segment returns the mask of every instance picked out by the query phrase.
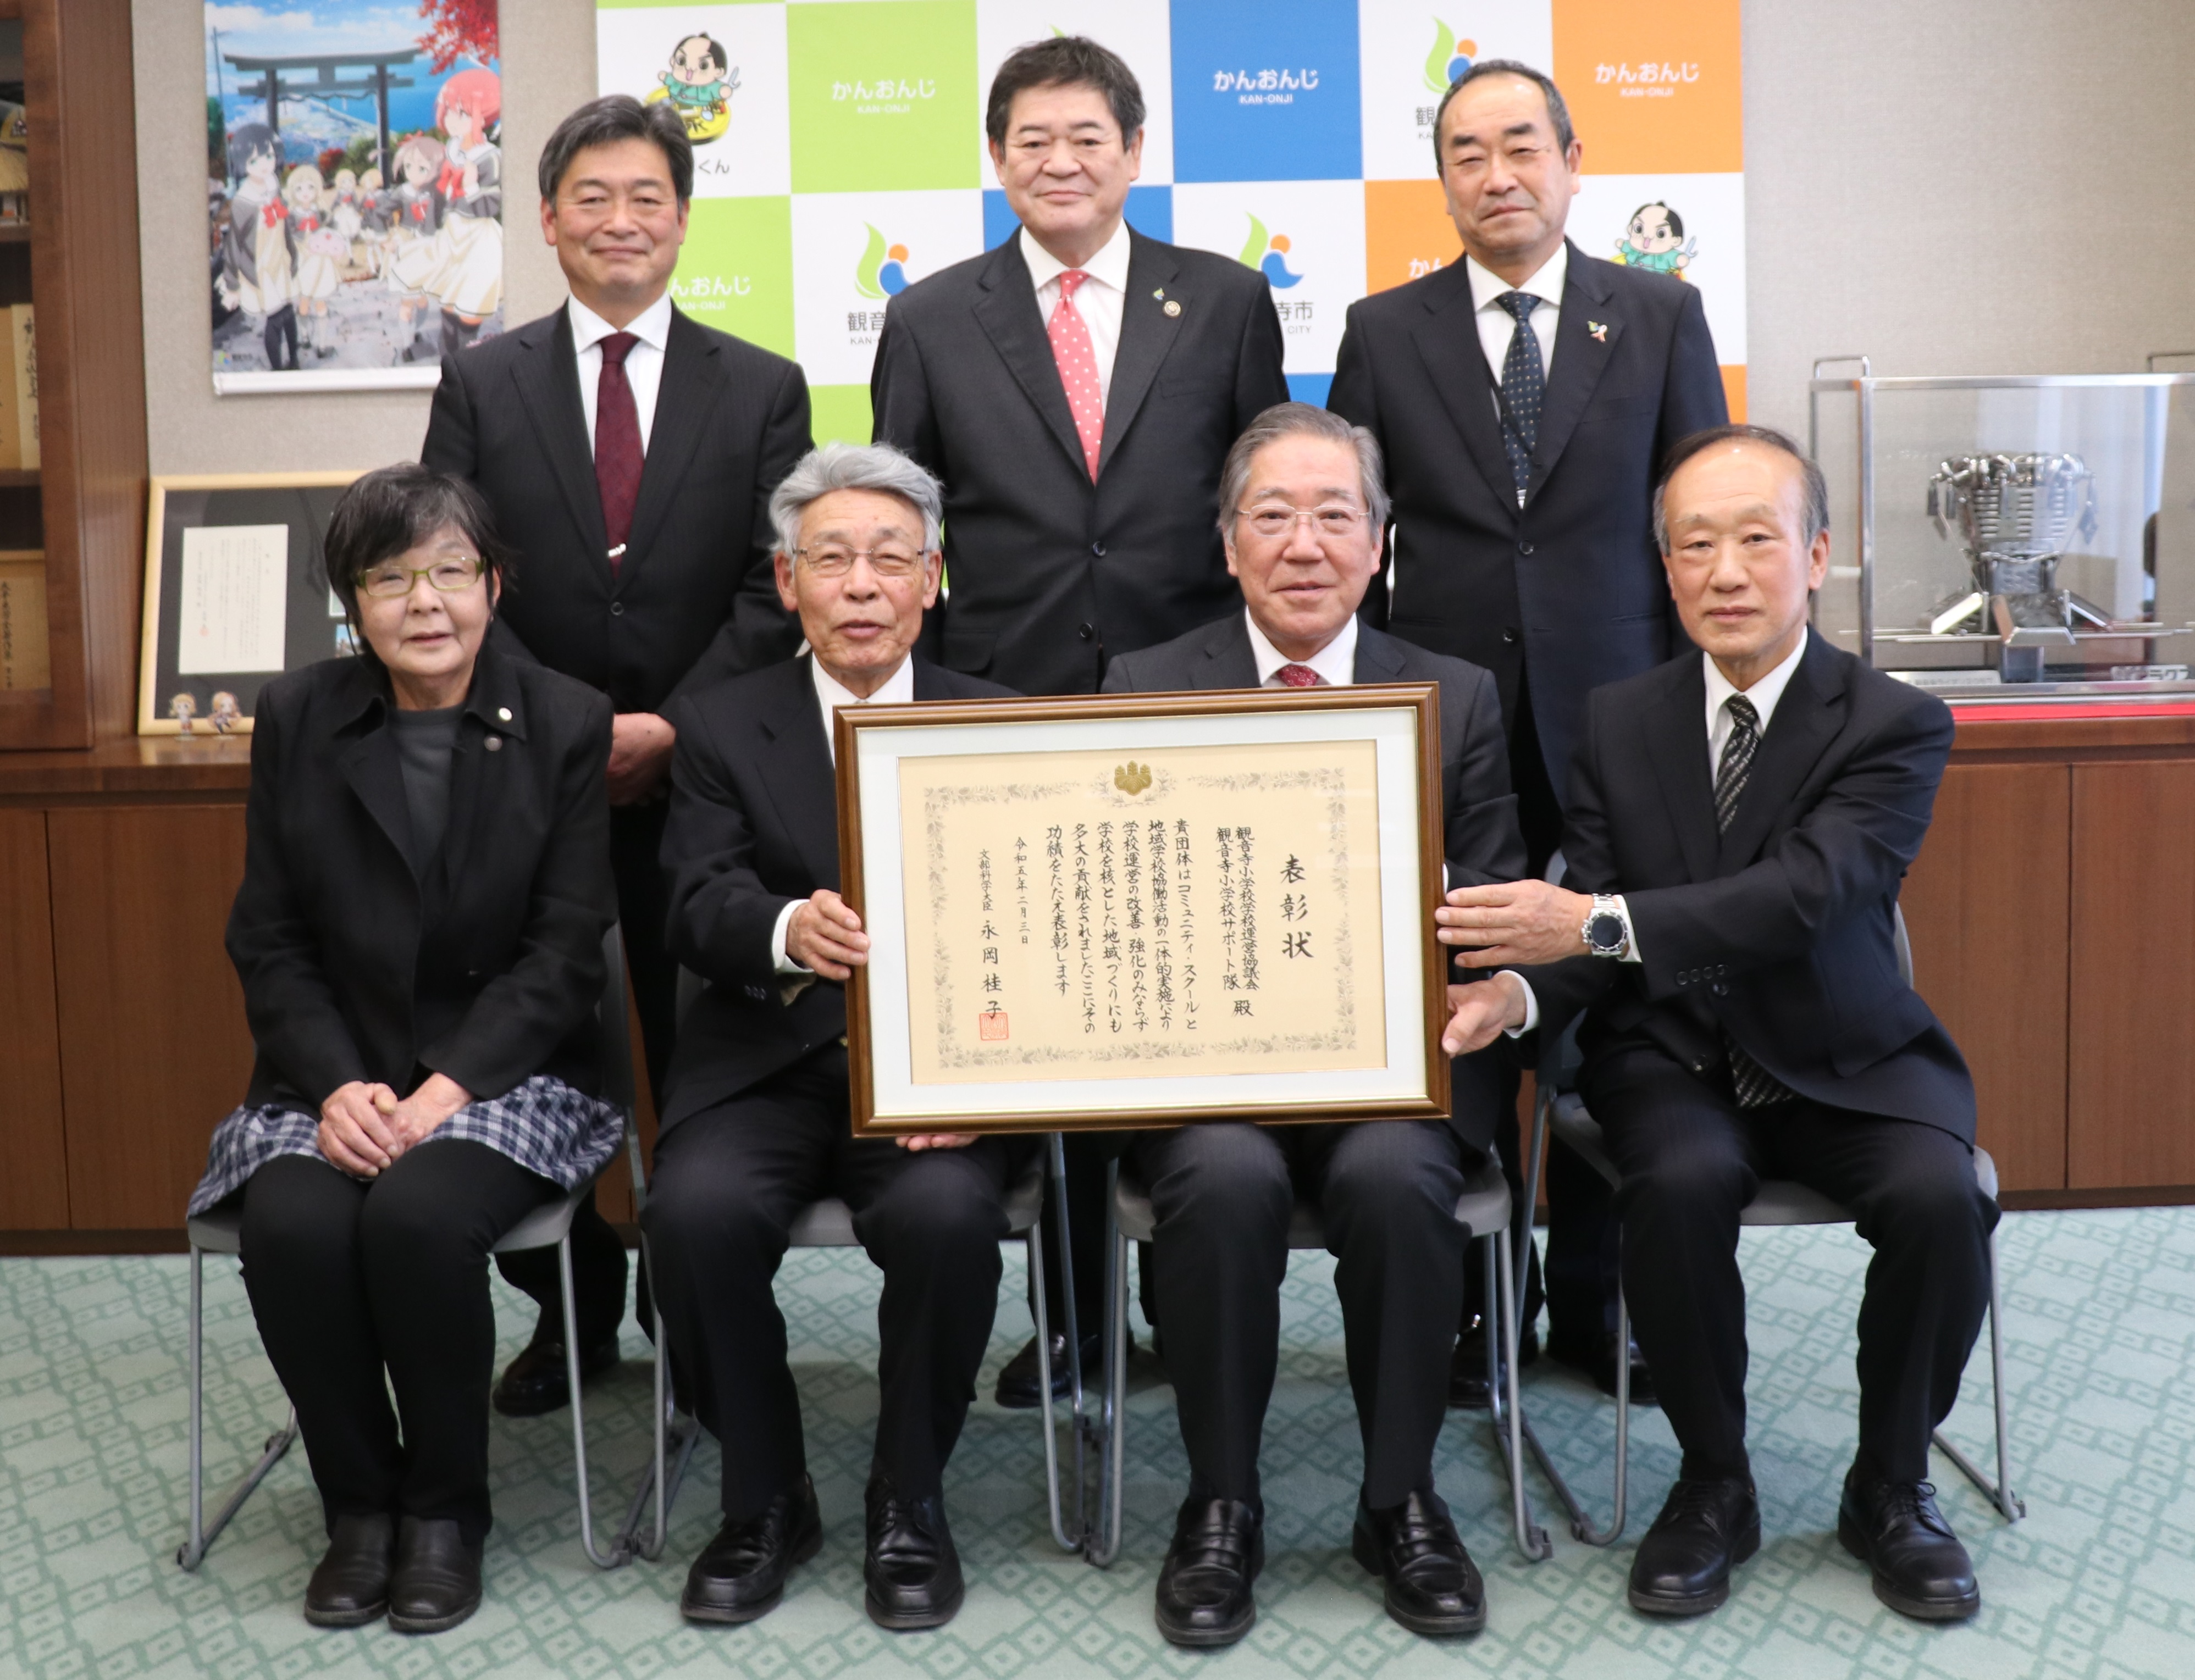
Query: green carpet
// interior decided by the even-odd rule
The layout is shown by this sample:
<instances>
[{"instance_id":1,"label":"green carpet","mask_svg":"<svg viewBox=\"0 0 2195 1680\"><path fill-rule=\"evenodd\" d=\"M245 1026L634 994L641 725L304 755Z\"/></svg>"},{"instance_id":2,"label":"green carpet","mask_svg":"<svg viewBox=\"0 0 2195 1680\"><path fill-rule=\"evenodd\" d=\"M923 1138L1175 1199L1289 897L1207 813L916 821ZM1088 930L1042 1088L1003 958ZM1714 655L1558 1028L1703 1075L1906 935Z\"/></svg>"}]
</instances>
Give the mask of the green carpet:
<instances>
[{"instance_id":1,"label":"green carpet","mask_svg":"<svg viewBox=\"0 0 2195 1680\"><path fill-rule=\"evenodd\" d=\"M1765 1545L1722 1612L1688 1624L1650 1624L1624 1605L1624 1569L1676 1466L1660 1414L1637 1414L1631 1534L1605 1553L1573 1542L1535 1476L1530 1491L1557 1553L1536 1566L1515 1553L1483 1414L1450 1414L1438 1481L1489 1582L1490 1623L1476 1639L1430 1643L1393 1626L1346 1548L1360 1456L1327 1256L1294 1256L1285 1289L1282 1365L1265 1438L1269 1556L1257 1629L1231 1653L1197 1656L1166 1647L1150 1622L1152 1583L1186 1475L1168 1388L1146 1358L1129 1406L1127 1523L1121 1561L1103 1573L1057 1551L1046 1532L1037 1424L988 1403L989 1378L1029 1332L1014 1250L979 1402L948 1476L948 1505L971 1583L964 1612L937 1633L884 1634L861 1614L860 1500L874 1408L876 1275L856 1251L794 1254L781 1275L827 1539L775 1614L744 1630L688 1629L675 1611L685 1566L713 1528L716 1447L700 1450L663 1562L601 1574L579 1554L566 1417L494 1425L494 1501L485 1606L464 1627L432 1638L308 1629L297 1608L323 1537L302 1448L279 1465L193 1576L174 1565L184 1513L187 1263L177 1257L3 1261L0 1274L0 1674L32 1676L586 1675L913 1676L1412 1675L1476 1671L1613 1680L1831 1679L2195 1677L2195 1210L2011 1215L2002 1226L2016 1476L2031 1516L2008 1528L1947 1462L1937 1463L1944 1510L1977 1556L1985 1605L1971 1625L1924 1629L1881 1608L1830 1531L1855 1433L1852 1327L1865 1251L1847 1229L1749 1232L1743 1257L1752 1301L1751 1438L1764 1508ZM283 1413L232 1261L208 1261L208 1470L211 1504ZM628 1323L624 1369L588 1395L598 1511L621 1510L645 1452L646 1343ZM1560 1461L1604 1501L1610 1404L1544 1362L1526 1373L1526 1409ZM1985 1342L1951 1428L1979 1455L1989 1441ZM507 1355L524 1338L531 1308L497 1286Z\"/></svg>"}]
</instances>

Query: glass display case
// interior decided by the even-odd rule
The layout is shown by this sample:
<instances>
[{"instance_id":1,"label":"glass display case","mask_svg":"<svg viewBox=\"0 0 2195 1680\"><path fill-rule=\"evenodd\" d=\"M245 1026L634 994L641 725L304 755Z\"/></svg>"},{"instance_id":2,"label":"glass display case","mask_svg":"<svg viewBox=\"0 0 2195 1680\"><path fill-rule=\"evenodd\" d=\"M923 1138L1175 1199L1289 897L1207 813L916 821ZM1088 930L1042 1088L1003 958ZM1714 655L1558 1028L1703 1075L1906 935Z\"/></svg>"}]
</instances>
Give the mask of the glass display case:
<instances>
[{"instance_id":1,"label":"glass display case","mask_svg":"<svg viewBox=\"0 0 2195 1680\"><path fill-rule=\"evenodd\" d=\"M2195 695L2195 374L1875 378L1858 357L1817 362L1810 388L1810 449L1829 480L1834 563L1814 607L1817 629L1881 670L1960 700ZM1860 365L1859 377L1823 377L1825 369L1846 361Z\"/></svg>"}]
</instances>

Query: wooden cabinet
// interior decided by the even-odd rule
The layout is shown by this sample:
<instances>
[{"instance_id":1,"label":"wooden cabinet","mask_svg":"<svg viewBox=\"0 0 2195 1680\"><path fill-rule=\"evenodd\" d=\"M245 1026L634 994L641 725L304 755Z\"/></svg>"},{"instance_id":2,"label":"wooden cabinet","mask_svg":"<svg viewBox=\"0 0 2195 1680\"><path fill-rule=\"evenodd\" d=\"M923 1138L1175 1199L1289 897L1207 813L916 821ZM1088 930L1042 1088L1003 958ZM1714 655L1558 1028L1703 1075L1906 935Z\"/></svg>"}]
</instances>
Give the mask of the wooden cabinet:
<instances>
[{"instance_id":1,"label":"wooden cabinet","mask_svg":"<svg viewBox=\"0 0 2195 1680\"><path fill-rule=\"evenodd\" d=\"M64 1147L61 1077L49 901L48 840L43 812L0 808L0 1230L57 1229L71 1224Z\"/></svg>"}]
</instances>

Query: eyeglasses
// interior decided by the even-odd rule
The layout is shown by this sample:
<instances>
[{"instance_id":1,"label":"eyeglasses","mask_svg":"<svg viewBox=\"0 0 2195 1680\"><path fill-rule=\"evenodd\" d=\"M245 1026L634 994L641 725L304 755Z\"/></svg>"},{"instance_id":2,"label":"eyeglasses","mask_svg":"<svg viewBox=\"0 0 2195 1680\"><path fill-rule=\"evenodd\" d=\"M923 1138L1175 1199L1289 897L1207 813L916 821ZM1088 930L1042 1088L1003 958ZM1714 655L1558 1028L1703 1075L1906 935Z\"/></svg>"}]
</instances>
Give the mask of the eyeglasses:
<instances>
[{"instance_id":1,"label":"eyeglasses","mask_svg":"<svg viewBox=\"0 0 2195 1680\"><path fill-rule=\"evenodd\" d=\"M1352 538L1367 521L1363 511L1341 504L1328 504L1308 510L1278 505L1265 505L1254 509L1237 508L1237 513L1258 536L1270 539L1289 538L1299 522L1311 522L1319 536L1339 538Z\"/></svg>"},{"instance_id":2,"label":"eyeglasses","mask_svg":"<svg viewBox=\"0 0 2195 1680\"><path fill-rule=\"evenodd\" d=\"M841 578L850 573L856 559L867 558L873 571L879 578L902 580L918 575L925 556L898 548L855 549L835 544L796 549L795 560L805 564L815 576L827 578Z\"/></svg>"},{"instance_id":3,"label":"eyeglasses","mask_svg":"<svg viewBox=\"0 0 2195 1680\"><path fill-rule=\"evenodd\" d=\"M423 577L435 590L444 593L459 593L471 587L481 575L481 562L475 557L444 559L425 568L410 568L391 562L381 564L360 575L355 583L359 593L375 599L394 599L410 595L418 578Z\"/></svg>"}]
</instances>

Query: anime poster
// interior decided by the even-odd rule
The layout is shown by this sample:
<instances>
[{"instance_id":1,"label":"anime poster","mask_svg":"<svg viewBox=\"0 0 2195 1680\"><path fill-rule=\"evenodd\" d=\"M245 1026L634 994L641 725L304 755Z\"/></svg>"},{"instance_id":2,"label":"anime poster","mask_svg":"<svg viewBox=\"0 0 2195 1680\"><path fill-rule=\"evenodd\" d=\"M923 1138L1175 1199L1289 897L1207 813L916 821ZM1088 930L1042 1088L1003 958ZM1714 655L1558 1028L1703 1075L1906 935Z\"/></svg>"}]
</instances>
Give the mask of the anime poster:
<instances>
[{"instance_id":1,"label":"anime poster","mask_svg":"<svg viewBox=\"0 0 2195 1680\"><path fill-rule=\"evenodd\" d=\"M442 354L503 330L504 237L498 0L282 0L279 5L205 0L206 145L213 384L219 394L434 386Z\"/></svg>"}]
</instances>

